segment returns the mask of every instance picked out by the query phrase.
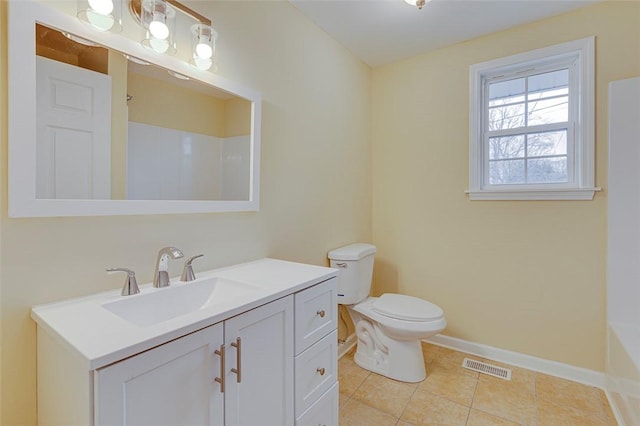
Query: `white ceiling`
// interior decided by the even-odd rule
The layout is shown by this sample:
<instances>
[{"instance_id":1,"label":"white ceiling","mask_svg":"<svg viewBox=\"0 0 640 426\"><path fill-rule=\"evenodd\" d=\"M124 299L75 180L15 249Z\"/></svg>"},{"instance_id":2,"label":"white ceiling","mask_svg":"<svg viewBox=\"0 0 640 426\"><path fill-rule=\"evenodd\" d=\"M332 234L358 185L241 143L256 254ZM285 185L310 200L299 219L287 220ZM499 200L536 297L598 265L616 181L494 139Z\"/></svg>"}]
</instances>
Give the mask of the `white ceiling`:
<instances>
[{"instance_id":1,"label":"white ceiling","mask_svg":"<svg viewBox=\"0 0 640 426\"><path fill-rule=\"evenodd\" d=\"M591 4L598 0L431 0L420 10L400 0L290 0L290 2L317 25L373 68L410 57L425 52L494 32L559 14Z\"/></svg>"}]
</instances>

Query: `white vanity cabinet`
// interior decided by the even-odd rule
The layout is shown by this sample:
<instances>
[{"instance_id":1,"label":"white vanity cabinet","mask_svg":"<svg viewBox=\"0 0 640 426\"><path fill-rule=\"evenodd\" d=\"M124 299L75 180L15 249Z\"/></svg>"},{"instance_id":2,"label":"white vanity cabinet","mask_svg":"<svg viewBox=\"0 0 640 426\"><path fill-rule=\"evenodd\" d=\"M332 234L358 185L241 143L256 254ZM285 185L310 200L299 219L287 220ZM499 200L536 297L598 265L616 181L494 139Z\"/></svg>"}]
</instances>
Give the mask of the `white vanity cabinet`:
<instances>
[{"instance_id":1,"label":"white vanity cabinet","mask_svg":"<svg viewBox=\"0 0 640 426\"><path fill-rule=\"evenodd\" d=\"M296 425L323 426L338 425L338 420L337 343L337 286L335 278L295 294L295 407Z\"/></svg>"},{"instance_id":2,"label":"white vanity cabinet","mask_svg":"<svg viewBox=\"0 0 640 426\"><path fill-rule=\"evenodd\" d=\"M174 285L174 293L144 285L137 296L120 296L118 291L33 308L32 316L37 323L38 365L38 423L44 425L136 425L205 425L254 426L337 425L337 334L336 270L269 259L257 261L201 275L194 283ZM138 310L158 300L158 295L181 294L198 295L202 288L214 288L223 280L228 280L226 286L250 285L254 290L224 299L218 304L202 299L202 308L149 325L138 325L104 307L125 300Z\"/></svg>"},{"instance_id":3,"label":"white vanity cabinet","mask_svg":"<svg viewBox=\"0 0 640 426\"><path fill-rule=\"evenodd\" d=\"M282 426L293 425L293 397L294 393L293 372L293 296L289 296L225 321L226 370L225 387L225 424L243 426L265 425Z\"/></svg>"},{"instance_id":4,"label":"white vanity cabinet","mask_svg":"<svg viewBox=\"0 0 640 426\"><path fill-rule=\"evenodd\" d=\"M220 365L215 352L223 345L223 324L218 324L175 340L161 346L95 371L94 376L95 425L220 425L224 423L224 397L215 378L220 376Z\"/></svg>"},{"instance_id":5,"label":"white vanity cabinet","mask_svg":"<svg viewBox=\"0 0 640 426\"><path fill-rule=\"evenodd\" d=\"M155 426L196 425L291 425L293 406L293 296L288 296L135 356L94 371L95 405L96 425L151 425Z\"/></svg>"}]
</instances>

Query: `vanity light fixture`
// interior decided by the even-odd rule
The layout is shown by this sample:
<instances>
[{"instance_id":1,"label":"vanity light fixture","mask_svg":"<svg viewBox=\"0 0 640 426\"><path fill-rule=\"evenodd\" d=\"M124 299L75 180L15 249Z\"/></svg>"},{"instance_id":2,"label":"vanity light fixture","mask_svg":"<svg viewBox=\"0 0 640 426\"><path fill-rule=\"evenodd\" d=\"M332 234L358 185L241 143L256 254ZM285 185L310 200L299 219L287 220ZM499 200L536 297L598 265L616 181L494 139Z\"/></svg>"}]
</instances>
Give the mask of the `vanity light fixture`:
<instances>
[{"instance_id":1,"label":"vanity light fixture","mask_svg":"<svg viewBox=\"0 0 640 426\"><path fill-rule=\"evenodd\" d=\"M82 21L90 25L95 29L99 31L121 32L122 28L122 0L77 0L77 17Z\"/></svg>"},{"instance_id":2,"label":"vanity light fixture","mask_svg":"<svg viewBox=\"0 0 640 426\"><path fill-rule=\"evenodd\" d=\"M143 45L159 53L167 53L171 54L177 52L177 46L175 40L177 31L183 32L190 31L191 51L189 62L194 68L201 70L216 69L215 52L216 48L217 32L213 29L211 20L186 6L178 0L128 0L131 12L144 28L145 34ZM175 18L178 11L195 22L185 29L182 28L184 20ZM176 28L179 24L180 28Z\"/></svg>"},{"instance_id":3,"label":"vanity light fixture","mask_svg":"<svg viewBox=\"0 0 640 426\"><path fill-rule=\"evenodd\" d=\"M209 25L202 23L191 25L192 57L190 61L191 65L201 70L207 70L211 68L214 62L215 45L217 37L217 32Z\"/></svg>"},{"instance_id":4,"label":"vanity light fixture","mask_svg":"<svg viewBox=\"0 0 640 426\"><path fill-rule=\"evenodd\" d=\"M403 0L408 4L409 4L413 6L417 6L418 9L421 10L428 0Z\"/></svg>"},{"instance_id":5,"label":"vanity light fixture","mask_svg":"<svg viewBox=\"0 0 640 426\"><path fill-rule=\"evenodd\" d=\"M144 37L142 41L142 45L159 53L173 54L177 50L174 42L175 34L175 30L176 14L174 8L168 4L165 0L143 0L141 7L142 8L140 21L143 27Z\"/></svg>"}]
</instances>

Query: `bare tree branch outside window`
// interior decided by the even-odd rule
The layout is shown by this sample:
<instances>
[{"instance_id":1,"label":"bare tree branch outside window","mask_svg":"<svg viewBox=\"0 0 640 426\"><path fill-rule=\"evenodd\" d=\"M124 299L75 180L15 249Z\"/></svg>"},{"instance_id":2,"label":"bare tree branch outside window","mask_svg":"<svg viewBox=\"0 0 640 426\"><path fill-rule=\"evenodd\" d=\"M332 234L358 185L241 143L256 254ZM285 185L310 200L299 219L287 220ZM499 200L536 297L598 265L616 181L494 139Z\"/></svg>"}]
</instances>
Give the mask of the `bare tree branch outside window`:
<instances>
[{"instance_id":1,"label":"bare tree branch outside window","mask_svg":"<svg viewBox=\"0 0 640 426\"><path fill-rule=\"evenodd\" d=\"M489 184L559 183L568 181L567 160L568 82L568 70L565 69L496 83L495 91L490 83L487 121L488 139ZM556 122L559 126L547 126ZM491 97L492 91L496 93Z\"/></svg>"}]
</instances>

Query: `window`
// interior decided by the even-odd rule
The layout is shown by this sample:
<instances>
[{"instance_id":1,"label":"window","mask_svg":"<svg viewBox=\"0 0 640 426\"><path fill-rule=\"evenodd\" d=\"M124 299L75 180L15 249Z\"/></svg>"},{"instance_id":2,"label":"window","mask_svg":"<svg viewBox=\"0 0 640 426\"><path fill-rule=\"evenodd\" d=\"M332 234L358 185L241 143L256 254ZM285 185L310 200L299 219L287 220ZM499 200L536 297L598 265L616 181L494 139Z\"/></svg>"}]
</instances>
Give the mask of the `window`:
<instances>
[{"instance_id":1,"label":"window","mask_svg":"<svg viewBox=\"0 0 640 426\"><path fill-rule=\"evenodd\" d=\"M470 68L470 199L497 200L524 199L546 200L551 199L591 199L598 188L594 188L593 98L594 84L593 72L594 38L592 37L475 65Z\"/></svg>"}]
</instances>

